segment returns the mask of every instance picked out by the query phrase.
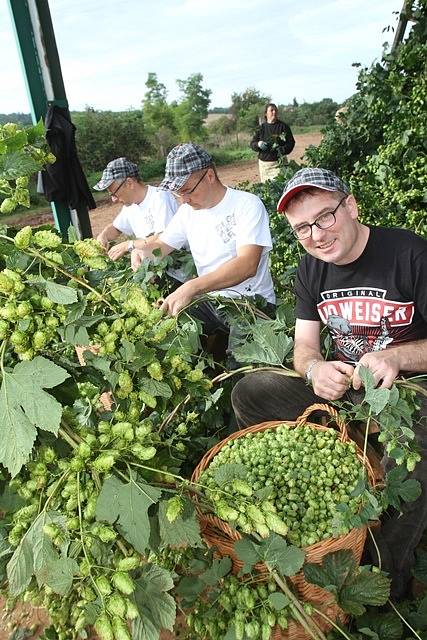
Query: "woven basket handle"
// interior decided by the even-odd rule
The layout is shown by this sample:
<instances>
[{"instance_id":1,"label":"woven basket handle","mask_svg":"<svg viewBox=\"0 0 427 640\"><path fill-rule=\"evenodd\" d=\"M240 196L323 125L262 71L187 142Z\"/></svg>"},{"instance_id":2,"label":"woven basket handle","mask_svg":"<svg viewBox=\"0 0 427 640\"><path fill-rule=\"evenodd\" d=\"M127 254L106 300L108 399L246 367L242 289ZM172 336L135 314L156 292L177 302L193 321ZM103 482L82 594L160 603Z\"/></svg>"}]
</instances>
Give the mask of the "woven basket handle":
<instances>
[{"instance_id":1,"label":"woven basket handle","mask_svg":"<svg viewBox=\"0 0 427 640\"><path fill-rule=\"evenodd\" d=\"M315 403L306 408L306 410L297 418L296 422L296 426L302 426L306 423L307 419L313 412L318 411L323 411L329 414L333 419L335 423L340 434L340 440L344 442L348 442L349 438L346 425L340 416L335 408L327 404Z\"/></svg>"}]
</instances>

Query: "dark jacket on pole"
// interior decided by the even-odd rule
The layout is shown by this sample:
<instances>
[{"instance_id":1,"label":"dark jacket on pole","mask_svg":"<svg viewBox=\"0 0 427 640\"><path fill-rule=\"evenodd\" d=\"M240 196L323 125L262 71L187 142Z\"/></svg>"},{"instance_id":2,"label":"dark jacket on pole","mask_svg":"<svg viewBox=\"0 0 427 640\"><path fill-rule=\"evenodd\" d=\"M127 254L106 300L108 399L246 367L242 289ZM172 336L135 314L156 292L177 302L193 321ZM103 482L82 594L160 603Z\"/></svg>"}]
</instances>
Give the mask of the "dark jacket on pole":
<instances>
[{"instance_id":1,"label":"dark jacket on pole","mask_svg":"<svg viewBox=\"0 0 427 640\"><path fill-rule=\"evenodd\" d=\"M292 152L295 145L295 140L289 126L281 120L277 120L272 123L263 122L251 140L250 146L258 155L259 160L266 161L277 161L280 155L286 155ZM264 151L260 150L258 146L258 141L263 141L268 144L268 148ZM274 142L276 144L273 149Z\"/></svg>"},{"instance_id":2,"label":"dark jacket on pole","mask_svg":"<svg viewBox=\"0 0 427 640\"><path fill-rule=\"evenodd\" d=\"M43 184L44 194L49 202L61 202L75 209L82 206L92 209L96 208L96 204L91 193L77 155L75 140L75 125L71 122L68 109L56 106L50 105L48 109L45 121L46 131L46 139L51 151L57 159L55 163L47 166L43 174Z\"/></svg>"}]
</instances>

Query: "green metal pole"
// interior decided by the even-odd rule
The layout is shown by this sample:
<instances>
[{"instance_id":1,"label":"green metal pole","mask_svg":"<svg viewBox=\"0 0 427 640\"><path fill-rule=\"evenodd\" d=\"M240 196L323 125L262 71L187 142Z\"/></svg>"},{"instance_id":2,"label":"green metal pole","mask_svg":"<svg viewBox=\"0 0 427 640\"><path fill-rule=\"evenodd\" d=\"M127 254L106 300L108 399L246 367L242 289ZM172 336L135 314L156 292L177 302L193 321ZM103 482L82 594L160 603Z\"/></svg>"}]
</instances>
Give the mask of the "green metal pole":
<instances>
[{"instance_id":1,"label":"green metal pole","mask_svg":"<svg viewBox=\"0 0 427 640\"><path fill-rule=\"evenodd\" d=\"M53 104L68 109L68 105L48 2L48 0L9 0L9 7L30 104L32 120L34 124L46 116L48 104ZM50 203L52 210L56 228L65 236L72 221L70 209L66 203L54 201ZM91 237L92 233L87 208L82 206L77 210L82 237Z\"/></svg>"}]
</instances>

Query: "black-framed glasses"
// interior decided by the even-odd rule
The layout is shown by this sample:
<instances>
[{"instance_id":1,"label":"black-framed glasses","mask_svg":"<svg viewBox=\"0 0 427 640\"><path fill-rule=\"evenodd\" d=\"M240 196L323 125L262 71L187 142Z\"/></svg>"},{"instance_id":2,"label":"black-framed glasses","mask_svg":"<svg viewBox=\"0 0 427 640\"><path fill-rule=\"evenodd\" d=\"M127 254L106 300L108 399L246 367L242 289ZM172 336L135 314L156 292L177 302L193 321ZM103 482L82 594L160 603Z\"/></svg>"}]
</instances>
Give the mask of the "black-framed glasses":
<instances>
[{"instance_id":1,"label":"black-framed glasses","mask_svg":"<svg viewBox=\"0 0 427 640\"><path fill-rule=\"evenodd\" d=\"M124 184L127 180L127 178L125 178L113 192L109 192L109 194L111 198L116 197L116 195L120 189Z\"/></svg>"},{"instance_id":2,"label":"black-framed glasses","mask_svg":"<svg viewBox=\"0 0 427 640\"><path fill-rule=\"evenodd\" d=\"M298 240L308 239L312 234L312 228L315 226L322 230L328 229L334 225L336 221L336 212L343 202L347 199L348 195L346 195L340 200L338 204L334 210L325 212L320 215L315 219L313 223L305 223L291 230Z\"/></svg>"},{"instance_id":3,"label":"black-framed glasses","mask_svg":"<svg viewBox=\"0 0 427 640\"><path fill-rule=\"evenodd\" d=\"M183 192L179 192L173 191L172 193L175 197L179 198L183 198L188 196L191 195L202 181L207 174L209 170L209 168L208 168L196 183L189 191Z\"/></svg>"}]
</instances>

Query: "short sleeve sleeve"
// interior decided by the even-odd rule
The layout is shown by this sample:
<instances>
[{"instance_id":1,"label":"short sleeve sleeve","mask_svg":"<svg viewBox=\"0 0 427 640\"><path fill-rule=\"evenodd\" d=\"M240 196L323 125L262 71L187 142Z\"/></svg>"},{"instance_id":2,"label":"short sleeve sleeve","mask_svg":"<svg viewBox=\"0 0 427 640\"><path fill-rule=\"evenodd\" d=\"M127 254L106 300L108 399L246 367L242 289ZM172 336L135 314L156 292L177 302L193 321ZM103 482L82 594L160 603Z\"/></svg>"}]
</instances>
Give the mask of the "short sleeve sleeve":
<instances>
[{"instance_id":1,"label":"short sleeve sleeve","mask_svg":"<svg viewBox=\"0 0 427 640\"><path fill-rule=\"evenodd\" d=\"M316 300L310 287L307 273L305 255L298 266L295 285L296 301L296 319L319 321L320 319L317 309Z\"/></svg>"},{"instance_id":2,"label":"short sleeve sleeve","mask_svg":"<svg viewBox=\"0 0 427 640\"><path fill-rule=\"evenodd\" d=\"M245 198L236 208L235 212L236 218L236 248L247 245L256 245L264 247L271 251L272 243L268 214L262 201L256 196L247 195L250 197Z\"/></svg>"},{"instance_id":3,"label":"short sleeve sleeve","mask_svg":"<svg viewBox=\"0 0 427 640\"><path fill-rule=\"evenodd\" d=\"M187 235L185 229L185 210L184 212L185 205L182 205L178 210L160 236L160 240L169 246L175 249L180 249L187 244Z\"/></svg>"},{"instance_id":4,"label":"short sleeve sleeve","mask_svg":"<svg viewBox=\"0 0 427 640\"><path fill-rule=\"evenodd\" d=\"M170 223L178 207L176 200L167 192L159 190L156 194L156 209L154 219L154 233L162 233Z\"/></svg>"},{"instance_id":5,"label":"short sleeve sleeve","mask_svg":"<svg viewBox=\"0 0 427 640\"><path fill-rule=\"evenodd\" d=\"M130 207L123 206L120 212L115 218L112 223L115 228L122 233L129 236L133 235L133 230L129 218L128 211Z\"/></svg>"}]
</instances>

